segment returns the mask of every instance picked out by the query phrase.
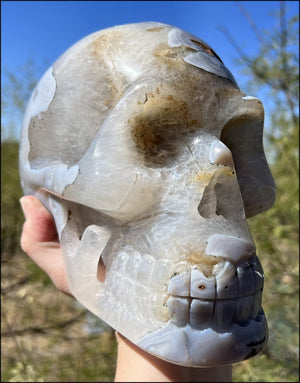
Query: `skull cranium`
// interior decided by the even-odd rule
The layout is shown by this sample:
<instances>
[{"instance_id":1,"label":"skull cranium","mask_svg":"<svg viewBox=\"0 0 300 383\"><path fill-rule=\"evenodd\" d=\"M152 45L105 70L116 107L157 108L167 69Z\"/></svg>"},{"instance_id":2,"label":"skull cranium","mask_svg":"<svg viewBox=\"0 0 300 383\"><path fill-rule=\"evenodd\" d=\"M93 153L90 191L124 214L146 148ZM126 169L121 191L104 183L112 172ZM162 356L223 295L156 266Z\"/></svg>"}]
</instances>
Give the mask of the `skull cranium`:
<instances>
[{"instance_id":1,"label":"skull cranium","mask_svg":"<svg viewBox=\"0 0 300 383\"><path fill-rule=\"evenodd\" d=\"M241 92L232 75L212 49L200 39L172 26L158 23L140 23L115 27L92 34L71 47L43 76L32 95L25 114L20 147L20 172L24 193L37 195L54 216L63 250L70 288L75 297L92 312L143 349L165 360L188 366L209 366L236 362L258 353L267 342L267 324L261 305L264 275L245 219L272 207L275 196L275 186L264 155L262 139L264 112L260 101Z\"/></svg>"}]
</instances>

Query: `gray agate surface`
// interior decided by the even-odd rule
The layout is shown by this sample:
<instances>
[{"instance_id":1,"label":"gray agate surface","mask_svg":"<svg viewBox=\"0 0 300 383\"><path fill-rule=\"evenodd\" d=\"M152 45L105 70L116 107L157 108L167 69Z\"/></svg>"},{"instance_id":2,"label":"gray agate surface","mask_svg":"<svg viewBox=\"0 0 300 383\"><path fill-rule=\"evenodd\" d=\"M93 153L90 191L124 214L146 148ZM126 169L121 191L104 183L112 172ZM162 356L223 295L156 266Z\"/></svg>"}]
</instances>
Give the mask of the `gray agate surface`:
<instances>
[{"instance_id":1,"label":"gray agate surface","mask_svg":"<svg viewBox=\"0 0 300 383\"><path fill-rule=\"evenodd\" d=\"M257 354L267 344L268 334L266 319L261 305L264 275L246 219L271 208L275 198L275 185L264 154L263 143L264 110L260 99L248 96L240 90L233 76L210 46L200 39L176 27L154 22L118 26L97 32L81 40L64 53L44 75L33 92L24 117L20 149L20 172L24 194L36 195L54 216L63 252L70 289L79 302L139 347L167 361L186 366L205 367L238 362Z\"/></svg>"}]
</instances>

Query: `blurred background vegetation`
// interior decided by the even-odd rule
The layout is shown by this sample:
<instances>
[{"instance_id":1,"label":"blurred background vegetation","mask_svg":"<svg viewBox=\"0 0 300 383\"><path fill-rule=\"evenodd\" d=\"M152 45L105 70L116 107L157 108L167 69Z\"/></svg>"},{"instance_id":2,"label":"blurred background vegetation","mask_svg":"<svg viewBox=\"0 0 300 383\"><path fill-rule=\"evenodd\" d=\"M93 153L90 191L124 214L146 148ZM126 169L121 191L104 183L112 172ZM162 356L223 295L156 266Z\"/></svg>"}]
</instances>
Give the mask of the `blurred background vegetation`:
<instances>
[{"instance_id":1,"label":"blurred background vegetation","mask_svg":"<svg viewBox=\"0 0 300 383\"><path fill-rule=\"evenodd\" d=\"M268 160L277 185L277 199L274 207L268 211L250 219L249 223L265 273L265 285L263 299L263 306L268 320L270 337L268 345L259 356L234 366L234 382L299 382L299 188L299 53L298 49L299 23L298 15L287 21L284 2L280 2L277 15L279 28L275 30L260 31L248 14L244 14L256 34L260 52L254 57L249 57L227 29L222 29L239 54L241 70L247 73L250 82L243 91L255 95L260 90L264 90L265 98L272 101L271 113L265 126L264 143ZM22 194L18 172L18 138L17 127L12 123L5 123L1 125L5 138L1 144L1 206L2 210L1 229L1 376L1 381L18 382L75 381L80 382L113 381L116 358L116 344L113 331L100 320L88 313L83 307L55 289L48 277L23 254L18 243L24 219L18 201ZM1 111L3 117L11 110L23 114L25 105L37 80L35 62L29 61L16 73L6 72L8 83L2 88Z\"/></svg>"}]
</instances>

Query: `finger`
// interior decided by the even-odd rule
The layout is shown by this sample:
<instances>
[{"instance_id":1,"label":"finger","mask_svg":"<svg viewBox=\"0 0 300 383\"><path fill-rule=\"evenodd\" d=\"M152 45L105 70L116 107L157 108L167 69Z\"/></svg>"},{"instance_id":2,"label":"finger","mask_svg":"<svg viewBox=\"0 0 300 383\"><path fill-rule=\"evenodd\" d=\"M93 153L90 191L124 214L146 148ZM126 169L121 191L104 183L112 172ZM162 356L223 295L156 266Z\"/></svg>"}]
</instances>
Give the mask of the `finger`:
<instances>
[{"instance_id":1,"label":"finger","mask_svg":"<svg viewBox=\"0 0 300 383\"><path fill-rule=\"evenodd\" d=\"M64 293L72 296L68 286L64 261L60 244L59 244L54 220L52 216L36 197L32 196L24 196L20 201L26 220L24 224L21 239L21 246L24 252L44 271L49 275L56 287Z\"/></svg>"},{"instance_id":2,"label":"finger","mask_svg":"<svg viewBox=\"0 0 300 383\"><path fill-rule=\"evenodd\" d=\"M26 240L30 239L30 244L35 243L45 242L58 241L58 237L54 220L52 216L49 212L36 197L29 195L30 196L25 196L20 199L20 202L26 221L23 228L23 232L22 239L25 240L24 246L27 247L28 244Z\"/></svg>"},{"instance_id":3,"label":"finger","mask_svg":"<svg viewBox=\"0 0 300 383\"><path fill-rule=\"evenodd\" d=\"M28 256L44 271L45 271L58 289L68 295L73 296L70 290L68 285L66 272L65 265L61 248L59 243L55 242L43 242L33 246L29 249Z\"/></svg>"}]
</instances>

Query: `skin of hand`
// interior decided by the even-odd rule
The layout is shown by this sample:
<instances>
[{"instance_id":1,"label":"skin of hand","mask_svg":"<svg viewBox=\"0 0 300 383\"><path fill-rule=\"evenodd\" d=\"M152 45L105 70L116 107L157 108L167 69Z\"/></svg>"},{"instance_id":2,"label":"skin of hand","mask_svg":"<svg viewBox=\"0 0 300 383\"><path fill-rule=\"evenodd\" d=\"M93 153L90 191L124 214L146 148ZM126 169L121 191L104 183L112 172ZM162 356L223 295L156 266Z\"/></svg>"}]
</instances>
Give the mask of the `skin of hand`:
<instances>
[{"instance_id":1,"label":"skin of hand","mask_svg":"<svg viewBox=\"0 0 300 383\"><path fill-rule=\"evenodd\" d=\"M29 195L21 198L20 203L26 220L25 220L21 237L21 248L41 269L47 273L57 288L66 294L72 296L68 286L65 267L61 247L59 241L54 220L52 216L36 197Z\"/></svg>"},{"instance_id":2,"label":"skin of hand","mask_svg":"<svg viewBox=\"0 0 300 383\"><path fill-rule=\"evenodd\" d=\"M195 368L185 367L170 363L156 357L142 350L120 334L116 332L118 351L117 365L115 377L115 382L228 382L232 382L232 366L230 365L207 368ZM21 237L21 248L42 270L46 272L58 289L69 296L73 297L68 285L63 256L56 229L54 220L52 216L36 197L29 195L21 198L20 203L26 220L25 220Z\"/></svg>"}]
</instances>

